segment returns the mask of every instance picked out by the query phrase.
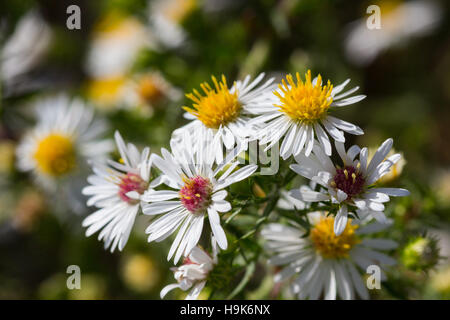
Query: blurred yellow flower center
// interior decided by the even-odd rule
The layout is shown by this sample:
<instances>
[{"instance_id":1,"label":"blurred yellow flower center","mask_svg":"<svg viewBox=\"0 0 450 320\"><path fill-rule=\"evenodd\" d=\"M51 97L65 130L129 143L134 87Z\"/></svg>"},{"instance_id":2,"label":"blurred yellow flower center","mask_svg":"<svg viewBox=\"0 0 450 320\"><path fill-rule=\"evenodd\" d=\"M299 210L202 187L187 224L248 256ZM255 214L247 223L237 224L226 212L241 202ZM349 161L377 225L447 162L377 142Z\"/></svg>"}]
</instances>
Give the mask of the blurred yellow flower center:
<instances>
[{"instance_id":1,"label":"blurred yellow flower center","mask_svg":"<svg viewBox=\"0 0 450 320\"><path fill-rule=\"evenodd\" d=\"M38 144L34 157L36 161L38 169L45 174L57 177L57 176L61 176L73 170L76 164L76 156L73 142L69 137L54 133L41 140Z\"/></svg>"},{"instance_id":2,"label":"blurred yellow flower center","mask_svg":"<svg viewBox=\"0 0 450 320\"><path fill-rule=\"evenodd\" d=\"M318 77L315 85L312 84L311 76L311 72L309 69L305 76L306 79L304 83L297 72L296 77L297 83L295 83L292 75L286 75L287 84L284 78L278 88L284 93L282 94L276 91L274 93L280 100L281 104L276 106L283 112L295 121L311 123L321 119L325 116L333 100L332 99L331 94L333 87L329 82L324 86L322 86L322 79L320 75Z\"/></svg>"},{"instance_id":3,"label":"blurred yellow flower center","mask_svg":"<svg viewBox=\"0 0 450 320\"><path fill-rule=\"evenodd\" d=\"M235 120L241 112L242 106L238 99L238 92L231 93L228 88L225 76L222 76L222 81L219 83L216 78L212 76L215 88L211 88L209 84L205 82L200 85L205 95L203 95L194 89L193 93L185 95L194 102L193 108L183 107L183 109L195 116L206 126L210 128L217 129Z\"/></svg>"},{"instance_id":4,"label":"blurred yellow flower center","mask_svg":"<svg viewBox=\"0 0 450 320\"><path fill-rule=\"evenodd\" d=\"M334 217L323 217L311 230L310 237L314 247L319 254L323 257L332 259L347 258L352 247L361 241L355 233L355 230L359 227L356 225L351 225L351 221L349 220L345 229L342 235L336 236L334 232Z\"/></svg>"},{"instance_id":5,"label":"blurred yellow flower center","mask_svg":"<svg viewBox=\"0 0 450 320\"><path fill-rule=\"evenodd\" d=\"M138 93L142 100L146 101L147 102L157 102L163 96L163 92L160 87L160 86L155 78L151 75L147 75L142 77L139 81L138 86Z\"/></svg>"},{"instance_id":6,"label":"blurred yellow flower center","mask_svg":"<svg viewBox=\"0 0 450 320\"><path fill-rule=\"evenodd\" d=\"M96 40L100 39L123 38L129 38L138 34L144 31L144 27L138 20L131 16L128 16L118 11L112 11L107 14L96 24L94 29L95 33Z\"/></svg>"},{"instance_id":7,"label":"blurred yellow flower center","mask_svg":"<svg viewBox=\"0 0 450 320\"><path fill-rule=\"evenodd\" d=\"M109 78L104 78L91 81L88 87L87 92L89 97L96 105L101 106L111 106L119 103L122 96L122 90L124 86L125 82L125 77L111 77Z\"/></svg>"},{"instance_id":8,"label":"blurred yellow flower center","mask_svg":"<svg viewBox=\"0 0 450 320\"><path fill-rule=\"evenodd\" d=\"M169 20L175 22L181 22L192 10L196 8L197 4L197 0L174 0L170 1L165 1L164 6L161 11L163 16L165 16Z\"/></svg>"}]
</instances>

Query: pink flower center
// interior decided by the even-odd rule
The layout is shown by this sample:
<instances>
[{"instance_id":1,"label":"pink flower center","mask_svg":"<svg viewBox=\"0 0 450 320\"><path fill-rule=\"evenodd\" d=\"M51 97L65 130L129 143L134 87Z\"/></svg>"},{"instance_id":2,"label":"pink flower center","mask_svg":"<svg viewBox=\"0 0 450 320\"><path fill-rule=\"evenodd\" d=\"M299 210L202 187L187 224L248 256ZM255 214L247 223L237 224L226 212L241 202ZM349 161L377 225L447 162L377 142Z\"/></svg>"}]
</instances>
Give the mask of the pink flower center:
<instances>
[{"instance_id":1,"label":"pink flower center","mask_svg":"<svg viewBox=\"0 0 450 320\"><path fill-rule=\"evenodd\" d=\"M134 204L138 202L136 199L131 199L126 195L128 192L135 191L142 195L148 187L148 183L144 180L138 175L134 173L127 173L122 179L119 185L119 197L124 201L131 204Z\"/></svg>"},{"instance_id":2,"label":"pink flower center","mask_svg":"<svg viewBox=\"0 0 450 320\"><path fill-rule=\"evenodd\" d=\"M211 201L212 186L209 179L199 176L190 179L184 178L185 185L181 189L179 192L182 204L192 213L199 213L203 211L210 205Z\"/></svg>"},{"instance_id":3,"label":"pink flower center","mask_svg":"<svg viewBox=\"0 0 450 320\"><path fill-rule=\"evenodd\" d=\"M333 186L343 191L347 194L349 200L353 196L354 196L362 192L365 181L361 175L358 170L357 170L352 166L347 166L343 169L336 169L336 174L333 179Z\"/></svg>"}]
</instances>

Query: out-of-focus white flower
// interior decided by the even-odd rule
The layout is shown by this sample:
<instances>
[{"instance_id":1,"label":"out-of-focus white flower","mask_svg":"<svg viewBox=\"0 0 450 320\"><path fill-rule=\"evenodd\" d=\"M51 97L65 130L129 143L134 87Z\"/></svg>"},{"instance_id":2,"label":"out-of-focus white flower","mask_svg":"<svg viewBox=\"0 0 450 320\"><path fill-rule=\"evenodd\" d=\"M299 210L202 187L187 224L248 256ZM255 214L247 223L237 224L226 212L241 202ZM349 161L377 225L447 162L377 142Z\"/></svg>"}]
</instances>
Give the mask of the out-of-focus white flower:
<instances>
[{"instance_id":1,"label":"out-of-focus white flower","mask_svg":"<svg viewBox=\"0 0 450 320\"><path fill-rule=\"evenodd\" d=\"M369 16L355 22L350 26L350 30L345 40L345 51L347 56L351 62L357 65L368 65L381 53L385 50L393 46L403 43L411 38L428 34L437 26L441 18L441 10L437 3L433 1L414 0L402 2L398 1L384 1L380 3L381 19L381 29L369 29L367 25L367 20Z\"/></svg>"},{"instance_id":2,"label":"out-of-focus white flower","mask_svg":"<svg viewBox=\"0 0 450 320\"><path fill-rule=\"evenodd\" d=\"M144 48L152 46L151 37L147 28L137 19L131 16L127 16L117 12L110 12L98 24L94 32L87 59L86 66L87 73L94 78L111 78L121 76L128 72L135 60L139 51Z\"/></svg>"},{"instance_id":3,"label":"out-of-focus white flower","mask_svg":"<svg viewBox=\"0 0 450 320\"><path fill-rule=\"evenodd\" d=\"M136 109L144 116L151 116L156 108L160 107L164 102L179 100L182 96L181 91L170 84L159 71L150 71L128 76L126 75L116 77L92 79L89 83L87 89L87 95L90 100L99 110L106 111L116 110L122 108L131 110Z\"/></svg>"},{"instance_id":4,"label":"out-of-focus white flower","mask_svg":"<svg viewBox=\"0 0 450 320\"><path fill-rule=\"evenodd\" d=\"M363 134L362 130L357 126L329 115L330 109L353 104L364 99L365 95L349 96L360 88L356 87L345 92L341 93L345 86L349 83L349 79L334 88L329 81L324 86L320 75L313 80L309 69L304 83L301 79L299 73L296 74L297 84L291 75L286 76L287 83L283 80L278 89L271 95L272 104L256 105L250 111L258 116L250 121L250 125L261 127L255 137L260 140L261 145L268 144L266 151L283 138L280 150L281 158L286 159L292 155L298 155L305 149L306 156L311 153L314 143L314 138L317 137L327 155L331 155L332 148L327 133L336 141L345 142L343 131L357 135Z\"/></svg>"},{"instance_id":5,"label":"out-of-focus white flower","mask_svg":"<svg viewBox=\"0 0 450 320\"><path fill-rule=\"evenodd\" d=\"M100 230L103 229L98 236L99 240L103 240L105 244L105 249L109 247L112 253L117 247L121 252L127 242L136 217L140 208L141 195L149 188L151 163L150 149L146 148L140 153L132 143L125 144L120 134L116 131L115 138L118 149L121 156L120 163L108 159L108 165L100 163L93 162L93 169L95 174L88 177L88 181L91 185L83 188L83 194L91 196L87 203L89 207L93 205L100 209L83 220L82 227L89 227L86 231L86 236L88 237Z\"/></svg>"},{"instance_id":6,"label":"out-of-focus white flower","mask_svg":"<svg viewBox=\"0 0 450 320\"><path fill-rule=\"evenodd\" d=\"M215 264L217 264L217 251L215 246L215 242L213 242L213 257L210 257L210 255L198 246L194 247L189 254L184 260L182 266L170 268L174 272L174 276L178 283L168 285L162 289L160 295L162 299L170 291L176 288L179 288L184 291L191 289L185 300L196 300L199 295L206 284L209 273L213 269Z\"/></svg>"},{"instance_id":7,"label":"out-of-focus white flower","mask_svg":"<svg viewBox=\"0 0 450 320\"><path fill-rule=\"evenodd\" d=\"M383 184L391 183L392 182L399 178L402 173L403 169L406 164L406 161L403 154L404 153L398 152L399 155L400 153L400 158L391 168L389 172L387 172L384 176L379 179L378 183ZM370 161L376 152L376 147L374 148L369 148L368 151L368 157L369 161ZM393 147L388 154L387 153L386 157L389 157L397 153Z\"/></svg>"},{"instance_id":8,"label":"out-of-focus white flower","mask_svg":"<svg viewBox=\"0 0 450 320\"><path fill-rule=\"evenodd\" d=\"M178 101L182 96L181 91L170 84L162 75L162 74L156 71L141 73L131 77L125 87L124 96L124 101L127 108L137 108L145 115L150 116L156 108L161 107L162 101Z\"/></svg>"},{"instance_id":9,"label":"out-of-focus white flower","mask_svg":"<svg viewBox=\"0 0 450 320\"><path fill-rule=\"evenodd\" d=\"M377 250L390 250L397 247L397 243L391 240L379 238L369 238L369 234L381 231L390 225L376 222L365 225L359 225L351 220L347 221L345 231L337 237L334 232L334 217L326 217L324 213L314 212L307 215L312 226L308 237L304 237L306 230L297 225L289 226L275 223L267 225L261 233L266 241L265 249L273 255L268 262L277 266L286 266L275 277L275 281L279 282L293 277L291 288L293 292L300 299L316 300L322 296L328 300L333 300L339 297L346 300L360 298L369 299L369 294L362 276L369 265L375 265L380 267L394 265L397 261ZM381 280L385 280L386 276L381 268Z\"/></svg>"},{"instance_id":10,"label":"out-of-focus white flower","mask_svg":"<svg viewBox=\"0 0 450 320\"><path fill-rule=\"evenodd\" d=\"M80 192L88 171L87 160L92 159L106 159L107 154L114 148L111 140L101 138L106 131L107 127L104 121L95 117L92 109L85 106L80 99L71 99L62 94L55 97L51 97L40 100L34 105L37 119L37 124L25 134L16 150L17 165L20 170L32 172L37 184L48 192L57 196L53 206L64 210L68 204L72 211L79 214L85 211L84 201ZM58 208L57 212L64 212Z\"/></svg>"},{"instance_id":11,"label":"out-of-focus white flower","mask_svg":"<svg viewBox=\"0 0 450 320\"><path fill-rule=\"evenodd\" d=\"M188 14L190 14L198 5L197 0L157 0L155 1L151 1L149 7L149 19L154 35L163 46L170 48L174 48L178 47L184 43L187 37L186 33L180 25Z\"/></svg>"},{"instance_id":12,"label":"out-of-focus white flower","mask_svg":"<svg viewBox=\"0 0 450 320\"><path fill-rule=\"evenodd\" d=\"M190 138L188 134L183 143L172 143L172 154L162 148L162 158L156 155L153 163L162 172L161 181L173 190L150 190L143 195L142 200L150 204L143 204L143 213L149 215L162 215L161 217L153 221L145 231L149 234L148 242L156 241L160 242L177 231L177 236L173 242L168 255L169 261L175 253L174 261L177 262L181 256L186 256L197 244L203 231L203 222L207 214L212 232L220 248L226 249L228 245L227 239L221 224L219 213L224 213L231 210L231 204L225 200L228 194L225 188L248 177L257 169L257 165L247 165L235 170L240 163L235 160L239 152L231 152L220 165L210 161L207 148L202 151L194 151Z\"/></svg>"},{"instance_id":13,"label":"out-of-focus white flower","mask_svg":"<svg viewBox=\"0 0 450 320\"><path fill-rule=\"evenodd\" d=\"M386 222L386 218L383 212L385 208L384 204L390 200L389 196L409 196L409 191L399 188L372 188L379 179L390 171L391 167L402 157L398 153L386 158L393 145L393 139L387 139L378 149L372 159L368 162L368 152L367 148L360 149L356 144L346 151L343 144L336 141L335 145L342 162L342 166L334 164L317 143L314 146L312 154L308 157L302 154L295 157L297 164L290 165L291 169L300 175L312 180L324 188L319 191L314 191L308 188L295 189L290 191L290 195L303 201L312 202L330 201L339 204L339 209L335 219L334 230L337 236L344 232L348 220L349 206L356 207L356 212L361 219L372 217L381 222ZM359 155L359 159L354 159Z\"/></svg>"},{"instance_id":14,"label":"out-of-focus white flower","mask_svg":"<svg viewBox=\"0 0 450 320\"><path fill-rule=\"evenodd\" d=\"M184 116L192 121L183 127L178 129L173 132L173 139L178 139L179 136L185 135L186 131L194 138L194 146L198 146L206 141L212 154L208 155L216 158L217 162L221 162L223 158L223 148L229 150L233 148L237 145L245 147L251 134L251 129L248 124L253 109L260 108L267 108L272 102L265 98L273 88L273 78L259 85L264 77L264 73L261 74L250 82L251 77L247 76L243 81L236 81L229 89L224 75L219 83L213 75L214 88L205 82L200 85L204 93L201 93L194 89L193 93L186 96L193 101L193 107L183 107L187 112Z\"/></svg>"},{"instance_id":15,"label":"out-of-focus white flower","mask_svg":"<svg viewBox=\"0 0 450 320\"><path fill-rule=\"evenodd\" d=\"M18 76L22 75L28 71L40 61L47 50L51 41L52 33L50 28L43 19L41 15L35 10L31 10L20 19L12 35L6 41L1 51L0 58L0 77L2 81L8 83Z\"/></svg>"},{"instance_id":16,"label":"out-of-focus white flower","mask_svg":"<svg viewBox=\"0 0 450 320\"><path fill-rule=\"evenodd\" d=\"M37 102L35 106L36 115L38 120L36 126L26 133L17 149L17 159L19 169L33 172L38 181L39 185L53 190L59 182L64 181L68 182L82 173L82 169L86 167L86 159L105 159L108 152L112 151L113 145L109 139L100 140L99 138L106 130L106 123L99 119L94 118L93 110L85 106L81 100L76 99L70 100L65 94L54 97L46 98Z\"/></svg>"}]
</instances>

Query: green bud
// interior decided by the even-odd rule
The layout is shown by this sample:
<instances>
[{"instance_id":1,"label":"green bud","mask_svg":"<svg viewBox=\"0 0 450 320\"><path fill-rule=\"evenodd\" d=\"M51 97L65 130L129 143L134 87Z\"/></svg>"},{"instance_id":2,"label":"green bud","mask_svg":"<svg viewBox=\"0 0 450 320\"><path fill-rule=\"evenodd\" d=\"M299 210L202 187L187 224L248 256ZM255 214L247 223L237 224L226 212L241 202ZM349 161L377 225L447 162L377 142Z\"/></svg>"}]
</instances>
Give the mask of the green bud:
<instances>
[{"instance_id":1,"label":"green bud","mask_svg":"<svg viewBox=\"0 0 450 320\"><path fill-rule=\"evenodd\" d=\"M434 267L437 263L440 258L439 253L439 249L437 245L437 240L433 238L424 236L418 236L409 241L409 242L404 248L401 256L401 260L404 266L409 269L415 271L426 271Z\"/></svg>"}]
</instances>

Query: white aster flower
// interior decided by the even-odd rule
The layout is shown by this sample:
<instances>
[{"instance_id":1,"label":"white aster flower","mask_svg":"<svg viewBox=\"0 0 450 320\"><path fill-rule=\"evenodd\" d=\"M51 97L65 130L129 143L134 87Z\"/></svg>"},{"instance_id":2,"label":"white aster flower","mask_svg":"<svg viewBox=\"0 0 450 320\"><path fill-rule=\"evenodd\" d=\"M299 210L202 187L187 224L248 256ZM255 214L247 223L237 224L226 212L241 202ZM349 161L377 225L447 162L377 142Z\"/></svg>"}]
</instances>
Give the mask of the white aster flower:
<instances>
[{"instance_id":1,"label":"white aster flower","mask_svg":"<svg viewBox=\"0 0 450 320\"><path fill-rule=\"evenodd\" d=\"M101 163L93 163L93 170L95 174L88 177L88 181L91 185L84 188L82 193L91 197L87 203L89 207L93 205L100 209L88 216L82 223L83 227L89 227L86 231L86 236L88 237L100 230L103 229L99 234L98 239L104 241L105 250L109 247L112 253L117 247L121 252L127 242L134 222L140 208L141 195L149 188L151 163L151 158L150 149L147 147L140 153L136 147L131 143L125 144L120 134L116 130L115 137L116 142L121 158L119 163L108 159L108 165Z\"/></svg>"},{"instance_id":2,"label":"white aster flower","mask_svg":"<svg viewBox=\"0 0 450 320\"><path fill-rule=\"evenodd\" d=\"M182 266L170 268L174 272L174 276L178 283L168 285L162 289L160 295L162 300L169 291L178 288L184 291L191 290L185 299L188 300L196 300L207 282L208 275L217 263L217 251L213 245L213 257L196 245L191 251L187 257L184 260Z\"/></svg>"},{"instance_id":3,"label":"white aster flower","mask_svg":"<svg viewBox=\"0 0 450 320\"><path fill-rule=\"evenodd\" d=\"M314 146L312 154L308 157L302 154L295 157L297 163L290 166L293 171L315 182L323 188L319 192L306 188L295 189L290 192L291 196L306 202L330 201L339 204L339 209L336 216L334 229L337 236L343 232L347 224L347 216L355 206L357 215L362 219L369 216L381 222L385 222L386 218L383 212L385 208L384 204L390 200L389 196L406 196L410 194L407 190L399 188L378 188L373 185L382 177L389 172L392 166L402 157L398 153L386 158L393 145L393 139L387 139L378 149L372 159L368 162L368 148L361 149L355 145L345 151L344 144L336 141L335 145L343 165L335 165L319 146L317 142ZM354 159L359 155L358 159Z\"/></svg>"},{"instance_id":4,"label":"white aster flower","mask_svg":"<svg viewBox=\"0 0 450 320\"><path fill-rule=\"evenodd\" d=\"M221 162L223 158L223 146L228 150L234 148L235 145L240 145L245 147L252 130L248 124L253 108L260 107L266 107L270 102L265 97L267 92L270 92L273 88L272 84L273 78L260 85L265 73L262 73L250 83L251 76L247 76L243 81L236 81L231 88L228 88L227 81L223 74L220 82L212 75L212 80L214 84L213 88L206 82L200 85L204 93L201 93L194 89L193 93L185 95L193 101L193 107L183 107L188 112L184 115L192 121L183 127L174 131L173 136L174 140L183 135L187 132L193 137L195 145L199 145L205 141L210 143L211 156L216 158L217 162Z\"/></svg>"},{"instance_id":5,"label":"white aster flower","mask_svg":"<svg viewBox=\"0 0 450 320\"><path fill-rule=\"evenodd\" d=\"M355 103L364 99L365 95L349 96L360 88L356 87L343 93L344 87L349 83L349 79L334 88L329 81L323 86L321 75L312 80L310 71L308 70L305 83L301 79L299 73L296 74L297 84L291 75L287 75L286 79L272 95L272 103L264 106L252 108L253 113L260 115L249 122L253 125L261 127L255 137L260 140L260 145L268 144L265 150L270 148L284 137L280 150L280 154L284 160L293 155L299 155L305 148L305 154L309 155L312 150L315 136L319 140L326 153L330 156L332 149L328 134L337 141L344 142L345 138L342 131L357 135L363 134L362 130L357 126L329 115L329 111L336 107L341 107Z\"/></svg>"},{"instance_id":6,"label":"white aster flower","mask_svg":"<svg viewBox=\"0 0 450 320\"><path fill-rule=\"evenodd\" d=\"M351 220L347 221L347 226L341 235L336 236L333 229L334 217L326 217L323 213L314 212L307 215L311 225L310 236L304 237L306 230L299 226L287 226L275 223L267 225L262 231L262 235L267 241L265 245L266 249L273 254L269 261L272 265L285 266L275 277L275 281L279 282L293 277L291 288L293 292L300 299L306 299L315 300L320 298L333 300L338 297L345 300L354 299L358 296L363 299L369 299L369 294L363 276L366 272L367 266L376 265L380 267L394 265L397 261L377 250L390 250L397 247L397 243L391 240L378 238L371 238L366 235L386 229L389 224L372 223L362 226ZM381 281L387 278L381 269Z\"/></svg>"},{"instance_id":7,"label":"white aster flower","mask_svg":"<svg viewBox=\"0 0 450 320\"><path fill-rule=\"evenodd\" d=\"M179 230L169 252L168 259L169 261L175 253L175 264L182 255L187 256L198 242L202 233L204 218L208 216L212 232L220 248L226 249L228 244L226 236L221 224L219 213L224 213L232 210L229 202L225 200L228 192L224 189L232 184L247 178L257 169L257 165L247 165L235 170L239 164L235 159L238 153L234 152L229 154L221 165L217 165L213 162L208 161L208 150L195 152L192 148L192 141L188 142L190 138L186 136L186 142L181 144L172 144L172 154L165 149L161 149L162 157L155 156L153 164L162 171L161 181L173 190L150 190L143 195L142 200L150 204L143 204L143 213L149 215L164 214L152 222L146 230L149 235L148 242L156 241L160 242Z\"/></svg>"},{"instance_id":8,"label":"white aster flower","mask_svg":"<svg viewBox=\"0 0 450 320\"><path fill-rule=\"evenodd\" d=\"M38 120L36 126L26 133L17 149L18 168L23 171L32 171L37 180L38 184L51 191L56 190L60 183L65 182L71 184L79 178L83 177L84 169L87 169L87 159L104 159L113 147L112 143L109 139L99 140L100 136L105 132L106 126L104 122L94 118L93 110L85 106L82 101L76 99L70 100L65 94L38 101L35 106L36 115Z\"/></svg>"},{"instance_id":9,"label":"white aster flower","mask_svg":"<svg viewBox=\"0 0 450 320\"><path fill-rule=\"evenodd\" d=\"M424 1L420 0L400 2L402 1L388 1L384 0L380 5L380 28L368 29L368 18L366 17L355 22L350 26L350 30L345 40L345 51L347 56L351 62L357 65L369 65L379 54L392 47L403 44L412 38L426 35L433 31L439 23L442 17L441 9L437 2L433 1Z\"/></svg>"}]
</instances>

